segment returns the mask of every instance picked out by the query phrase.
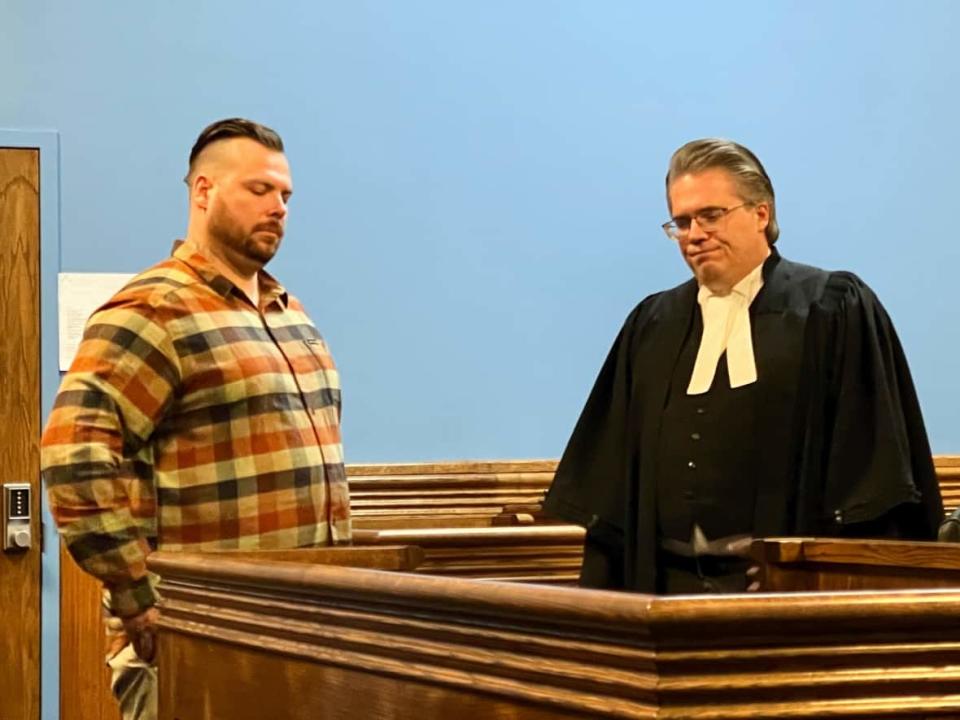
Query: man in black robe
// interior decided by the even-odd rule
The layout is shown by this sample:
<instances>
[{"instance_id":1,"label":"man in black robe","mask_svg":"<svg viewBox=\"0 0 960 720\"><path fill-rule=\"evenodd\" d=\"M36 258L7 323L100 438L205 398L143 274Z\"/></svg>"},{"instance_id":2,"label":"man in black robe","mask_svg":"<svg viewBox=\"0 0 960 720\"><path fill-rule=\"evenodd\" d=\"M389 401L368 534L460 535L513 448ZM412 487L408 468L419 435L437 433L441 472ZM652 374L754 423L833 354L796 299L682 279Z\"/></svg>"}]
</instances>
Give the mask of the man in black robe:
<instances>
[{"instance_id":1,"label":"man in black robe","mask_svg":"<svg viewBox=\"0 0 960 720\"><path fill-rule=\"evenodd\" d=\"M629 315L601 371L564 454L545 503L547 513L587 527L582 586L660 593L735 592L747 588L745 550L752 538L782 535L934 539L943 509L926 432L904 354L889 317L870 288L850 272L830 272L786 260L773 248L778 236L772 184L757 157L745 147L726 140L707 139L690 142L673 155L667 177L667 196L671 217L663 229L677 244L694 277L680 286L645 298Z\"/></svg>"}]
</instances>

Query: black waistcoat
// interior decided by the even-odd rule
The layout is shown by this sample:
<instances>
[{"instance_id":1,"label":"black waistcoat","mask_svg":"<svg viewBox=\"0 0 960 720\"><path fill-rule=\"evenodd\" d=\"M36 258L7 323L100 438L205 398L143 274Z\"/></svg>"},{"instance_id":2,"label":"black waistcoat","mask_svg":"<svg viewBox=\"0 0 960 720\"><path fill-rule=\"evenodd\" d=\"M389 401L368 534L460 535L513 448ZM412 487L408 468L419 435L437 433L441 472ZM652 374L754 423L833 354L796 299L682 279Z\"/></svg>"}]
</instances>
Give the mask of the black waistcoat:
<instances>
[{"instance_id":1,"label":"black waistcoat","mask_svg":"<svg viewBox=\"0 0 960 720\"><path fill-rule=\"evenodd\" d=\"M695 522L709 539L752 532L756 500L757 456L755 450L758 382L735 389L730 387L726 354L721 356L710 390L705 394L687 395L687 390L704 328L698 307L673 370L667 401L663 414L657 457L656 501L660 536L688 542Z\"/></svg>"}]
</instances>

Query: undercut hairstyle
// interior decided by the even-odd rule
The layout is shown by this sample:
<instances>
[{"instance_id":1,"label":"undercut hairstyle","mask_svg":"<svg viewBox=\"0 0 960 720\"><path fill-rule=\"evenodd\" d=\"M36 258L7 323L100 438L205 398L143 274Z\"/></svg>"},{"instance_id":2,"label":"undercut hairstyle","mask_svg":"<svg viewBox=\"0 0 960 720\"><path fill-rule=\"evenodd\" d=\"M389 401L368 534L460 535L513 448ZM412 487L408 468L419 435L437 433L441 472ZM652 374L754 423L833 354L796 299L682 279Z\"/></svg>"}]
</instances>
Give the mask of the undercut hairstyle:
<instances>
[{"instance_id":1,"label":"undercut hairstyle","mask_svg":"<svg viewBox=\"0 0 960 720\"><path fill-rule=\"evenodd\" d=\"M772 246L779 238L779 227L776 219L775 198L774 190L770 179L758 158L747 148L730 140L714 138L706 138L689 142L676 151L671 159L666 179L669 205L669 188L675 180L684 175L718 168L728 171L734 179L741 198L749 204L767 203L769 207L769 221L765 230L767 242Z\"/></svg>"},{"instance_id":2,"label":"undercut hairstyle","mask_svg":"<svg viewBox=\"0 0 960 720\"><path fill-rule=\"evenodd\" d=\"M215 142L223 140L242 137L252 139L267 148L279 152L284 152L283 141L277 132L267 126L242 118L230 118L214 122L203 129L193 146L189 155L188 172L184 180L189 186L197 160L205 148Z\"/></svg>"}]
</instances>

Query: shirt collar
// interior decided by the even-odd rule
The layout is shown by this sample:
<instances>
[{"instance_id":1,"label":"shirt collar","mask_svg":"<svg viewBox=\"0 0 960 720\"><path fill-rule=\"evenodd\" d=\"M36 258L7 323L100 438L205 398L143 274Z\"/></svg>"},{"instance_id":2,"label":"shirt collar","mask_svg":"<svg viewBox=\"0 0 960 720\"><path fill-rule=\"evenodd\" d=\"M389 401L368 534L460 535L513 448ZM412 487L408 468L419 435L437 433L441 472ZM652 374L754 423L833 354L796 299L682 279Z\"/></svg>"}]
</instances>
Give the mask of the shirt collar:
<instances>
[{"instance_id":1,"label":"shirt collar","mask_svg":"<svg viewBox=\"0 0 960 720\"><path fill-rule=\"evenodd\" d=\"M224 298L228 297L231 293L241 293L234 283L218 271L205 255L192 245L188 245L182 240L176 240L173 245L172 256L189 266L200 278L216 292ZM258 273L258 281L263 308L276 301L286 310L289 302L287 291L272 275L261 269Z\"/></svg>"}]
</instances>

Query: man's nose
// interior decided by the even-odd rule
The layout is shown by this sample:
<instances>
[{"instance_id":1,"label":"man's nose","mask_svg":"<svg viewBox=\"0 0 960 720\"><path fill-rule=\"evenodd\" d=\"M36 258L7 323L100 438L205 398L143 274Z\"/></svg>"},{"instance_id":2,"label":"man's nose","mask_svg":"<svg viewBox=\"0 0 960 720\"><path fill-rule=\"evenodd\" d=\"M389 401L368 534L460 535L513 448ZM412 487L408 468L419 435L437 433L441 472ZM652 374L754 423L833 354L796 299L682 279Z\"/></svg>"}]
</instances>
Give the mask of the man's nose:
<instances>
[{"instance_id":1,"label":"man's nose","mask_svg":"<svg viewBox=\"0 0 960 720\"><path fill-rule=\"evenodd\" d=\"M695 242L703 239L707 237L707 234L699 223L696 218L691 218L689 228L687 234L687 240Z\"/></svg>"},{"instance_id":2,"label":"man's nose","mask_svg":"<svg viewBox=\"0 0 960 720\"><path fill-rule=\"evenodd\" d=\"M273 204L270 209L270 216L282 219L287 213L287 204L283 197L279 195L275 197Z\"/></svg>"}]
</instances>

